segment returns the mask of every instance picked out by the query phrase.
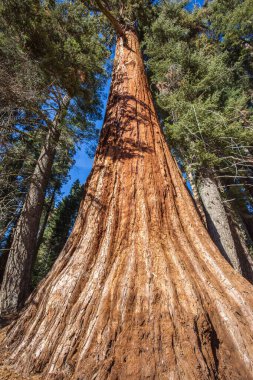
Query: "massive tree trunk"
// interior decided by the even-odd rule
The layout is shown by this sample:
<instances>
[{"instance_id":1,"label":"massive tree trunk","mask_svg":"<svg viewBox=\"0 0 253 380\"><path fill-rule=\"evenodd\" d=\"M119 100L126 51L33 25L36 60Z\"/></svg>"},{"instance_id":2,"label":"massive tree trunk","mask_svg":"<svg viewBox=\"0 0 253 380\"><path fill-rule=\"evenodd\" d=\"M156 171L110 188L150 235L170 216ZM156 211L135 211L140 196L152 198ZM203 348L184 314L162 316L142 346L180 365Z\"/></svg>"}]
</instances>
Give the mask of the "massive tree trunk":
<instances>
[{"instance_id":1,"label":"massive tree trunk","mask_svg":"<svg viewBox=\"0 0 253 380\"><path fill-rule=\"evenodd\" d=\"M106 379L182 379L253 379L253 298L251 285L226 262L209 236L200 219L167 146L157 120L145 74L137 37L133 31L127 31L125 45L122 37L118 37L112 83L105 120L92 172L86 184L85 193L72 234L52 270L29 301L20 318L3 332L0 347L3 366L1 374L2 378L14 378L14 371L28 379L35 373L37 379L49 380Z\"/></svg>"},{"instance_id":2,"label":"massive tree trunk","mask_svg":"<svg viewBox=\"0 0 253 380\"><path fill-rule=\"evenodd\" d=\"M29 293L32 264L37 244L37 238L40 220L43 208L45 193L49 180L52 166L55 154L55 149L59 139L60 135L59 123L61 122L62 116L69 102L69 97L66 95L63 99L61 108L49 129L45 143L43 146L32 176L30 185L14 234L12 243L7 262L1 288L0 301L0 311L1 317L9 317L16 313L27 297Z\"/></svg>"}]
</instances>

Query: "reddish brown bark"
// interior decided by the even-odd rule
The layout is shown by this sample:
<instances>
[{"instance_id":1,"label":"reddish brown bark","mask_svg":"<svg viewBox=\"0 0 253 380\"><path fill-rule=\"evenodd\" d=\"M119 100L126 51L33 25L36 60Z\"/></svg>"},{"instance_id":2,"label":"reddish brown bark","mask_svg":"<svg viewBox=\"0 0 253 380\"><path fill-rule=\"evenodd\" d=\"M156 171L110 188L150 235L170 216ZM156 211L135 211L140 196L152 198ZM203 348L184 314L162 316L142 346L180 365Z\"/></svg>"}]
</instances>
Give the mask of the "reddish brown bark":
<instances>
[{"instance_id":1,"label":"reddish brown bark","mask_svg":"<svg viewBox=\"0 0 253 380\"><path fill-rule=\"evenodd\" d=\"M166 144L158 123L147 82L136 36L133 32L127 32L127 45L123 46L122 37L118 38L112 84L104 126L93 169L86 186L85 194L74 229L64 249L49 275L43 282L18 320L6 330L1 345L2 361L9 370L24 375L26 379L35 374L41 379L87 380L96 379L182 379L252 379L253 340L252 287L223 258L205 230Z\"/></svg>"}]
</instances>

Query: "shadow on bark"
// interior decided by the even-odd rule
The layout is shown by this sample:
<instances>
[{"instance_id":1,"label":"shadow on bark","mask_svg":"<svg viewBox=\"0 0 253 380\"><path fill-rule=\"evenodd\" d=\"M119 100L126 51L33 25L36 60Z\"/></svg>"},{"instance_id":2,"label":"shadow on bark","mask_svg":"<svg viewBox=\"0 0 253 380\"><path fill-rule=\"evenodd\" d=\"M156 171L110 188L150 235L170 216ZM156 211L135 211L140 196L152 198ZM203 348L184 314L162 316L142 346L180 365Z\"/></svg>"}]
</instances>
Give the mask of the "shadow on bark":
<instances>
[{"instance_id":1,"label":"shadow on bark","mask_svg":"<svg viewBox=\"0 0 253 380\"><path fill-rule=\"evenodd\" d=\"M230 214L228 212L228 218L231 231L234 241L240 264L242 270L242 274L249 282L253 284L253 271L252 264L251 264L253 261L252 257L246 257L251 254L245 252L245 248L241 242L241 240L239 236L238 237L238 232L235 226L232 218Z\"/></svg>"},{"instance_id":2,"label":"shadow on bark","mask_svg":"<svg viewBox=\"0 0 253 380\"><path fill-rule=\"evenodd\" d=\"M100 148L97 153L102 156L110 156L113 161L119 160L130 159L136 157L144 157L144 153L152 153L155 151L148 144L141 142L137 138L137 142L134 138L126 138L122 139L122 135L133 129L133 121L137 126L143 125L148 127L150 126L150 122L155 115L149 106L145 103L132 96L116 93L112 98L109 105L105 119L106 123L102 132ZM118 104L118 112L115 114L115 104ZM149 117L145 116L144 110L149 111Z\"/></svg>"},{"instance_id":3,"label":"shadow on bark","mask_svg":"<svg viewBox=\"0 0 253 380\"><path fill-rule=\"evenodd\" d=\"M221 240L220 235L210 215L206 209L205 208L206 219L209 233L213 241L219 249L223 257L228 261L231 266L233 266L231 261L226 252L222 244Z\"/></svg>"}]
</instances>

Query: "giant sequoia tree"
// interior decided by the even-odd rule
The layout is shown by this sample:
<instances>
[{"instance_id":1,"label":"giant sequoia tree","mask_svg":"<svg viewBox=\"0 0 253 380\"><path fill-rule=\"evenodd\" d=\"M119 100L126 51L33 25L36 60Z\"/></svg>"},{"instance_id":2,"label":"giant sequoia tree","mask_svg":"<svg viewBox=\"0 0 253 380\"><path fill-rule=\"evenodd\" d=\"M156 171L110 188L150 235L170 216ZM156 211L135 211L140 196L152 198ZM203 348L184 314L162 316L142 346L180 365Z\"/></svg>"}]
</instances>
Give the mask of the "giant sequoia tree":
<instances>
[{"instance_id":1,"label":"giant sequoia tree","mask_svg":"<svg viewBox=\"0 0 253 380\"><path fill-rule=\"evenodd\" d=\"M117 24L118 35L111 89L103 128L92 172L86 184L84 196L72 234L51 271L27 304L18 320L2 333L1 354L2 363L1 378L19 378L22 374L27 380L36 374L36 378L47 379L206 379L252 379L253 341L252 287L224 259L210 238L197 213L174 160L170 153L159 125L146 78L136 31L125 22L124 26ZM116 20L110 15L116 25Z\"/></svg>"}]
</instances>

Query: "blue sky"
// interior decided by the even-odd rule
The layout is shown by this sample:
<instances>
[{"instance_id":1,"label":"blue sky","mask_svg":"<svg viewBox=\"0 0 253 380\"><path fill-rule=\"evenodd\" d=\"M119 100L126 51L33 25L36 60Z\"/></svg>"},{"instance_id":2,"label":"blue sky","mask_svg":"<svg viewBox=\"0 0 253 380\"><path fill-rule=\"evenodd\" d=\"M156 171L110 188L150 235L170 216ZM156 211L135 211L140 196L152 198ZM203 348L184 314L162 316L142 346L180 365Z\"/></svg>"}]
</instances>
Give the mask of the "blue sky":
<instances>
[{"instance_id":1,"label":"blue sky","mask_svg":"<svg viewBox=\"0 0 253 380\"><path fill-rule=\"evenodd\" d=\"M63 196L68 194L73 183L75 181L78 179L83 184L86 180L92 168L93 160L87 155L85 143L83 143L77 151L75 158L75 163L71 169L69 175L69 179L67 183L62 187L61 192ZM105 114L105 110L110 86L110 80L108 80L106 85L103 91L103 115ZM194 6L201 6L204 4L204 0L191 0L186 8L190 11L193 10ZM97 128L102 129L103 119L101 120L97 120L96 125Z\"/></svg>"},{"instance_id":2,"label":"blue sky","mask_svg":"<svg viewBox=\"0 0 253 380\"><path fill-rule=\"evenodd\" d=\"M93 159L88 156L86 152L87 148L85 142L79 147L75 156L75 163L71 169L69 173L69 179L67 183L62 187L61 192L63 196L68 194L73 183L78 179L83 184L86 180L92 168L93 163ZM110 86L110 78L104 87L102 96L103 100L103 107L102 114L104 117ZM96 121L96 127L102 129L103 119Z\"/></svg>"},{"instance_id":3,"label":"blue sky","mask_svg":"<svg viewBox=\"0 0 253 380\"><path fill-rule=\"evenodd\" d=\"M186 9L190 11L193 10L194 6L196 6L201 7L204 3L205 0L191 0L186 7Z\"/></svg>"}]
</instances>

